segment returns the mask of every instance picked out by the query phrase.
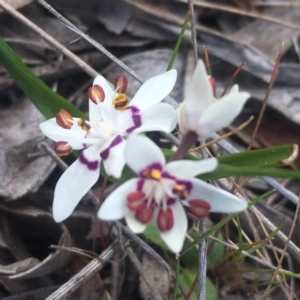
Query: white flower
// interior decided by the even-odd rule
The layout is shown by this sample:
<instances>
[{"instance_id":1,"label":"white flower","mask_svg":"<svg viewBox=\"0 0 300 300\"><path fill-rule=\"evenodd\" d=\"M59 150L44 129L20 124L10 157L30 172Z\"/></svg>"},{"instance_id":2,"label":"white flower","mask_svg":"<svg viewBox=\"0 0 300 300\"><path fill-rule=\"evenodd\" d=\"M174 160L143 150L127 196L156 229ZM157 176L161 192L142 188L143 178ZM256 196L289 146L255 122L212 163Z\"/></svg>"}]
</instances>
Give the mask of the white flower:
<instances>
[{"instance_id":1,"label":"white flower","mask_svg":"<svg viewBox=\"0 0 300 300\"><path fill-rule=\"evenodd\" d=\"M129 180L123 184L108 196L100 208L98 213L98 217L103 220L115 220L125 217L127 223L130 229L136 233L140 233L144 231L147 224L152 220L155 222L162 238L172 251L178 253L182 248L187 228L187 217L183 205L188 207L190 212L199 217L204 217L208 215L209 211L214 212L219 212L230 213L243 210L247 207L246 202L230 193L193 177L197 175L212 171L217 167L217 160L213 158L201 161L195 161L183 160L166 163L165 158L160 148L147 138L142 136L129 136L125 152L125 159L130 168L139 176Z\"/></svg>"},{"instance_id":2,"label":"white flower","mask_svg":"<svg viewBox=\"0 0 300 300\"><path fill-rule=\"evenodd\" d=\"M234 85L229 93L218 100L214 98L212 85L209 77L207 74L203 61L199 60L194 71L190 85L187 91L186 99L183 101L178 110L179 128L182 134L185 134L189 131L196 132L200 139L204 139L208 137L213 133L229 125L237 116L241 111L248 98L250 98L250 94L246 92L238 92L238 85Z\"/></svg>"},{"instance_id":3,"label":"white flower","mask_svg":"<svg viewBox=\"0 0 300 300\"><path fill-rule=\"evenodd\" d=\"M174 109L168 104L159 102L170 93L175 84L177 74L176 70L172 70L151 78L144 83L130 102L124 93L127 89L128 83L125 77L117 77L114 91L105 79L100 75L95 78L93 85L89 90L89 121L72 117L66 110L61 110L56 117L40 124L41 131L48 137L56 142L56 152L60 155L67 155L73 150L83 150L80 156L62 175L57 184L54 192L53 215L56 222L60 222L69 217L81 199L96 182L100 174L100 162L103 162L106 173L115 177L120 177L125 164L124 151L126 142L123 137L132 133L154 130L168 132L174 129L176 122L176 115Z\"/></svg>"}]
</instances>

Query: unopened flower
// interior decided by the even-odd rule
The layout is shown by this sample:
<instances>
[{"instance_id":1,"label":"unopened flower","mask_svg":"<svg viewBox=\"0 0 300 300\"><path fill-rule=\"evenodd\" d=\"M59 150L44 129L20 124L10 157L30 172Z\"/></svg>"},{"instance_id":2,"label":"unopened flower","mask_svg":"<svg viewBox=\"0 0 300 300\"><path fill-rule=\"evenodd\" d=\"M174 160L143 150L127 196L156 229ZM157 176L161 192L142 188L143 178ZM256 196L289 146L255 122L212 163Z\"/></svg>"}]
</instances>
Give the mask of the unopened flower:
<instances>
[{"instance_id":1,"label":"unopened flower","mask_svg":"<svg viewBox=\"0 0 300 300\"><path fill-rule=\"evenodd\" d=\"M215 84L207 74L203 61L199 60L194 71L190 85L187 90L186 99L183 101L178 110L179 128L182 134L185 134L190 131L196 132L200 139L204 139L208 137L213 133L229 125L237 116L241 111L246 101L250 98L250 94L246 92L239 92L238 86L234 85L228 94L217 100L214 97L214 86Z\"/></svg>"},{"instance_id":2,"label":"unopened flower","mask_svg":"<svg viewBox=\"0 0 300 300\"><path fill-rule=\"evenodd\" d=\"M95 78L93 85L89 90L89 121L73 117L66 110L60 110L55 118L46 121L40 124L40 128L45 135L56 142L55 149L59 155L67 155L73 150L83 150L80 156L62 175L56 186L54 195L53 210L54 219L58 222L62 221L70 215L80 200L97 181L100 174L100 162L103 162L106 173L115 177L120 177L125 164L124 151L126 142L123 137L129 134L146 131L156 131L170 132L176 126L176 117L174 109L168 104L159 102L170 93L175 84L177 74L176 70L172 70L151 78L144 83L130 102L124 93L127 89L128 83L126 77L118 77L115 82L115 89L111 88L108 82L100 75Z\"/></svg>"},{"instance_id":3,"label":"unopened flower","mask_svg":"<svg viewBox=\"0 0 300 300\"><path fill-rule=\"evenodd\" d=\"M98 213L98 217L103 220L115 220L125 217L127 224L132 231L136 233L142 233L150 221L155 222L162 238L172 251L178 253L182 248L187 228L187 217L183 206L186 206L191 213L199 217L205 217L211 212L217 212L230 213L240 211L246 208L246 202L232 194L207 183L194 177L199 174L206 173L214 170L217 166L217 160L213 158L200 161L192 161L188 160L174 161L167 163L163 154L159 147L154 144L150 139L142 136L129 136L125 151L125 158L128 165L137 175L137 177L129 180L123 184L108 196L100 208Z\"/></svg>"}]
</instances>

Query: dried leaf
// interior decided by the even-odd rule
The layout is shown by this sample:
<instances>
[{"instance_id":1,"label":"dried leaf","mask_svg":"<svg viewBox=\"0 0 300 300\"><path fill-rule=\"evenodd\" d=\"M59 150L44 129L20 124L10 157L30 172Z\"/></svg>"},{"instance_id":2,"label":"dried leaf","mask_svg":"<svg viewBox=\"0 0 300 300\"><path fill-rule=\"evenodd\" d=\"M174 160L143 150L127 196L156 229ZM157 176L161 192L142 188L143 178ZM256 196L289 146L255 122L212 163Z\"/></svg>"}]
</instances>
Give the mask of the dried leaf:
<instances>
[{"instance_id":1,"label":"dried leaf","mask_svg":"<svg viewBox=\"0 0 300 300\"><path fill-rule=\"evenodd\" d=\"M47 178L54 168L55 164L50 157L44 156L43 152L39 149L38 145L44 138L38 126L44 119L44 118L37 110L29 100L20 100L12 105L9 109L4 110L0 110L0 117L2 122L5 126L0 127L0 180L0 195L9 199L15 200L29 193L37 191L46 178Z\"/></svg>"},{"instance_id":2,"label":"dried leaf","mask_svg":"<svg viewBox=\"0 0 300 300\"><path fill-rule=\"evenodd\" d=\"M32 0L6 0L4 1L13 7L13 8L18 9L34 1ZM3 12L3 10L4 9L0 8L0 12Z\"/></svg>"},{"instance_id":3,"label":"dried leaf","mask_svg":"<svg viewBox=\"0 0 300 300\"><path fill-rule=\"evenodd\" d=\"M9 277L11 279L23 279L39 277L56 271L67 264L72 255L70 251L65 251L59 248L55 251L49 250L49 245L57 243L60 248L71 247L72 241L68 229L61 223L55 223L51 215L39 209L20 204L16 205L13 202L6 205L0 205L0 215L6 214L5 215L12 231L12 235L15 236L20 237L26 246L32 257L42 259L39 263L34 265L30 268L25 270L21 268L18 269L18 273ZM10 245L11 250L17 252L18 248L14 250L15 245ZM14 243L14 238L7 242Z\"/></svg>"},{"instance_id":4,"label":"dried leaf","mask_svg":"<svg viewBox=\"0 0 300 300\"><path fill-rule=\"evenodd\" d=\"M148 254L144 253L142 260L142 265L141 272L149 282L155 289L157 294L161 295L161 299L168 299L169 292L171 283L171 279L167 271L151 257ZM144 300L152 300L153 296L148 286L140 275L139 289L141 295Z\"/></svg>"}]
</instances>

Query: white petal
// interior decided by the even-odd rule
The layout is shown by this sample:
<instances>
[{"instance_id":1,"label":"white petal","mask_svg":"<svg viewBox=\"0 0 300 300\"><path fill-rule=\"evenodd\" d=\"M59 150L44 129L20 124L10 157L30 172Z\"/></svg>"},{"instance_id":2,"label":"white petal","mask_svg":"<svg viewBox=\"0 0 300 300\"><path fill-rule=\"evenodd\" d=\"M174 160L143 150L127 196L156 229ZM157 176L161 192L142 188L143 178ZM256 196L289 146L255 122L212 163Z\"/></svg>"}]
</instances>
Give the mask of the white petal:
<instances>
[{"instance_id":1,"label":"white petal","mask_svg":"<svg viewBox=\"0 0 300 300\"><path fill-rule=\"evenodd\" d=\"M212 185L198 179L190 179L193 186L190 194L188 200L199 199L204 200L211 205L211 212L215 212L230 213L241 211L247 208L247 203L243 200L232 194L222 189L216 187Z\"/></svg>"},{"instance_id":2,"label":"white petal","mask_svg":"<svg viewBox=\"0 0 300 300\"><path fill-rule=\"evenodd\" d=\"M165 163L165 158L160 148L153 142L149 138L142 136L134 135L127 138L127 145L125 151L125 160L131 169L137 174L144 170L151 165L158 164L163 167Z\"/></svg>"},{"instance_id":3,"label":"white petal","mask_svg":"<svg viewBox=\"0 0 300 300\"><path fill-rule=\"evenodd\" d=\"M228 94L213 104L205 110L200 119L198 124L197 133L201 138L207 138L213 133L227 126L238 116L247 100L250 98L250 94L246 92L240 92L238 93L234 93Z\"/></svg>"},{"instance_id":4,"label":"white petal","mask_svg":"<svg viewBox=\"0 0 300 300\"><path fill-rule=\"evenodd\" d=\"M144 232L147 226L147 224L142 223L138 221L135 217L135 213L131 211L128 211L125 217L126 222L131 231L132 231L137 234Z\"/></svg>"},{"instance_id":5,"label":"white petal","mask_svg":"<svg viewBox=\"0 0 300 300\"><path fill-rule=\"evenodd\" d=\"M164 103L153 105L153 106L142 112L141 117L141 121L142 125L138 128L133 131L135 133L150 131L154 131L171 132L175 128L176 124L176 113L174 109L171 105Z\"/></svg>"},{"instance_id":6,"label":"white petal","mask_svg":"<svg viewBox=\"0 0 300 300\"><path fill-rule=\"evenodd\" d=\"M239 86L236 84L234 84L231 89L230 88L229 94L234 94L239 92Z\"/></svg>"},{"instance_id":7,"label":"white petal","mask_svg":"<svg viewBox=\"0 0 300 300\"><path fill-rule=\"evenodd\" d=\"M190 130L195 131L195 128L189 128L188 124L186 123L185 112L185 107L186 103L184 100L179 106L177 110L177 118L178 122L179 130L182 135L184 135ZM198 117L197 120L199 119Z\"/></svg>"},{"instance_id":8,"label":"white petal","mask_svg":"<svg viewBox=\"0 0 300 300\"><path fill-rule=\"evenodd\" d=\"M214 100L212 88L207 74L205 66L202 60L198 60L197 64L194 71L190 84L187 89L185 100L184 99L185 105L184 112L183 116L185 125L189 130L195 130L197 126L199 118L204 111Z\"/></svg>"},{"instance_id":9,"label":"white petal","mask_svg":"<svg viewBox=\"0 0 300 300\"><path fill-rule=\"evenodd\" d=\"M215 170L218 164L218 163L217 159L213 158L203 160L199 161L183 160L174 161L167 163L164 169L164 171L180 179L186 179L194 177L194 176L202 174L213 171Z\"/></svg>"},{"instance_id":10,"label":"white petal","mask_svg":"<svg viewBox=\"0 0 300 300\"><path fill-rule=\"evenodd\" d=\"M94 80L93 85L97 85L101 86L104 91L105 95L104 101L98 104L98 105L89 100L89 118L91 122L102 120L105 115L108 118L112 117L111 116L111 112L113 108L112 101L116 93L111 87L110 85L104 77L100 75L98 75Z\"/></svg>"},{"instance_id":11,"label":"white petal","mask_svg":"<svg viewBox=\"0 0 300 300\"><path fill-rule=\"evenodd\" d=\"M80 127L77 122L79 118L73 118L73 124L71 128L69 129L65 129L58 125L55 118L53 118L41 123L39 126L44 135L56 142L60 141L64 141L69 143L71 147L75 150L79 150L84 148L85 147L84 142L84 140L87 134L87 132Z\"/></svg>"},{"instance_id":12,"label":"white petal","mask_svg":"<svg viewBox=\"0 0 300 300\"><path fill-rule=\"evenodd\" d=\"M56 222L60 222L64 220L69 217L79 202L82 198L98 180L100 172L100 160L99 151L98 147L93 146L82 151L81 155L63 174L59 180L55 188L54 196L53 209L53 216Z\"/></svg>"},{"instance_id":13,"label":"white petal","mask_svg":"<svg viewBox=\"0 0 300 300\"><path fill-rule=\"evenodd\" d=\"M100 155L102 159L105 168L106 174L111 175L116 178L120 178L123 169L125 165L125 158L124 153L125 151L126 141L119 135L112 137L101 149L101 151Z\"/></svg>"},{"instance_id":14,"label":"white petal","mask_svg":"<svg viewBox=\"0 0 300 300\"><path fill-rule=\"evenodd\" d=\"M131 106L135 106L142 111L148 108L154 104L156 104L163 100L172 90L175 84L177 76L177 70L171 70L169 71L153 77L147 80L141 87L135 95L130 103Z\"/></svg>"},{"instance_id":15,"label":"white petal","mask_svg":"<svg viewBox=\"0 0 300 300\"><path fill-rule=\"evenodd\" d=\"M172 252L176 253L180 252L183 246L184 241L187 230L187 219L185 211L179 201L177 201L174 205L170 206L169 206L172 210L174 218L174 225L172 229L168 231L164 232L160 232L161 237L168 246Z\"/></svg>"},{"instance_id":16,"label":"white petal","mask_svg":"<svg viewBox=\"0 0 300 300\"><path fill-rule=\"evenodd\" d=\"M129 210L127 207L127 202L126 197L128 194L137 190L137 185L138 179L134 178L124 183L109 195L101 206L99 210L97 215L99 219L108 221L113 220L117 220L122 218L126 215Z\"/></svg>"}]
</instances>

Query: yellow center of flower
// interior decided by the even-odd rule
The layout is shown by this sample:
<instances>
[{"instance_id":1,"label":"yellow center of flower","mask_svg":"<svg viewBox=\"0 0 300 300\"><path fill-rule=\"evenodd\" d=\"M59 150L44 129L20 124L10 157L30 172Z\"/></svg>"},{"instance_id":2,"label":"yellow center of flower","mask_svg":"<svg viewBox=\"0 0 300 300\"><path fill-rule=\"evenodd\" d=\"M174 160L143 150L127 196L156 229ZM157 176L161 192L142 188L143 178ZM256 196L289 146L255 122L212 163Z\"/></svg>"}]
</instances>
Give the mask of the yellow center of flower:
<instances>
[{"instance_id":1,"label":"yellow center of flower","mask_svg":"<svg viewBox=\"0 0 300 300\"><path fill-rule=\"evenodd\" d=\"M173 193L177 195L181 200L185 199L189 196L189 192L184 185L178 184L176 185L175 185L173 189Z\"/></svg>"},{"instance_id":2,"label":"yellow center of flower","mask_svg":"<svg viewBox=\"0 0 300 300\"><path fill-rule=\"evenodd\" d=\"M159 170L155 169L153 170L151 170L150 177L155 180L160 180L162 176L161 177L161 172Z\"/></svg>"},{"instance_id":3,"label":"yellow center of flower","mask_svg":"<svg viewBox=\"0 0 300 300\"><path fill-rule=\"evenodd\" d=\"M119 93L112 102L112 103L115 107L116 110L122 110L126 109L127 105L128 107L129 102L126 95L122 93Z\"/></svg>"},{"instance_id":4,"label":"yellow center of flower","mask_svg":"<svg viewBox=\"0 0 300 300\"><path fill-rule=\"evenodd\" d=\"M78 122L77 122L80 127L88 133L89 133L90 127L90 125L86 123L87 122L83 119L78 119Z\"/></svg>"},{"instance_id":5,"label":"yellow center of flower","mask_svg":"<svg viewBox=\"0 0 300 300\"><path fill-rule=\"evenodd\" d=\"M161 171L157 169L147 169L142 172L141 176L148 179L153 179L158 181L162 178Z\"/></svg>"}]
</instances>

